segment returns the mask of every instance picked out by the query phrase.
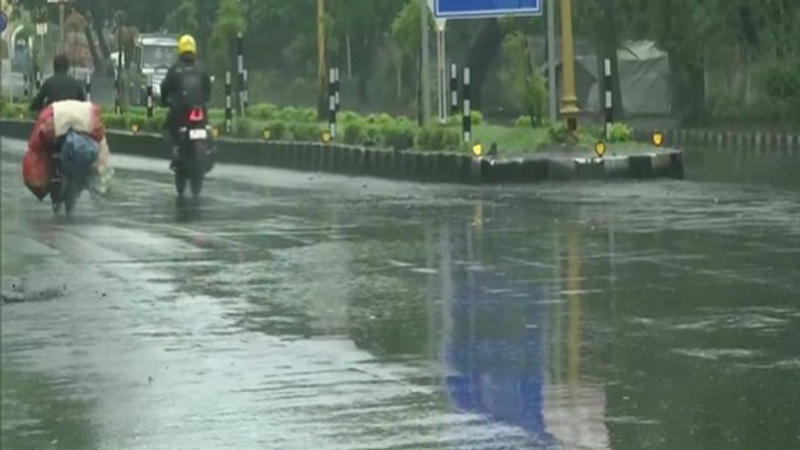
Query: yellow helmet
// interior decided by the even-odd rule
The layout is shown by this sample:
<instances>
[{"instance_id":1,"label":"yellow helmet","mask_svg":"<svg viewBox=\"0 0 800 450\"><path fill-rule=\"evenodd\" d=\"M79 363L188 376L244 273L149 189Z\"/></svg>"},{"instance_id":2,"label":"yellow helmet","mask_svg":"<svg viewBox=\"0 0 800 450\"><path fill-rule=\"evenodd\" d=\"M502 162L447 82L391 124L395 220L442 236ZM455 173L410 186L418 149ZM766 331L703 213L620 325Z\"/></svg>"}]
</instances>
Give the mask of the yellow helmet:
<instances>
[{"instance_id":1,"label":"yellow helmet","mask_svg":"<svg viewBox=\"0 0 800 450\"><path fill-rule=\"evenodd\" d=\"M197 51L197 47L195 39L190 35L187 34L180 37L178 44L178 52L180 55L188 53L196 55Z\"/></svg>"}]
</instances>

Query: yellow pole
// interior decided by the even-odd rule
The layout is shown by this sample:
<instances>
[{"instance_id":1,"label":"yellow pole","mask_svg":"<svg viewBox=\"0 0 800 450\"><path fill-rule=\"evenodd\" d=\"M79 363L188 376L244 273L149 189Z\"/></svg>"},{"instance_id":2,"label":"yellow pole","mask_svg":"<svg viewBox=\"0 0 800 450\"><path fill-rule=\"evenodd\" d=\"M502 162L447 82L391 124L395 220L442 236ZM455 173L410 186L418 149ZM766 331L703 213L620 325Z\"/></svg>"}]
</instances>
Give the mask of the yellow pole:
<instances>
[{"instance_id":1,"label":"yellow pole","mask_svg":"<svg viewBox=\"0 0 800 450\"><path fill-rule=\"evenodd\" d=\"M570 226L567 231L568 255L567 254L568 274L567 284L568 288L569 319L568 332L568 382L573 394L577 388L580 375L580 350L582 338L581 325L582 320L581 316L582 310L580 291L581 287L581 263L580 240L580 229L576 226Z\"/></svg>"},{"instance_id":2,"label":"yellow pole","mask_svg":"<svg viewBox=\"0 0 800 450\"><path fill-rule=\"evenodd\" d=\"M572 131L577 130L577 117L579 112L575 86L575 61L572 22L572 0L562 0L561 5L562 35L562 53L563 75L563 95L561 113L566 119L568 128Z\"/></svg>"},{"instance_id":3,"label":"yellow pole","mask_svg":"<svg viewBox=\"0 0 800 450\"><path fill-rule=\"evenodd\" d=\"M327 104L327 78L326 55L325 29L324 16L325 11L324 0L317 0L317 10L318 46L318 69L319 91L318 112L319 120L324 120L327 114L328 109Z\"/></svg>"}]
</instances>

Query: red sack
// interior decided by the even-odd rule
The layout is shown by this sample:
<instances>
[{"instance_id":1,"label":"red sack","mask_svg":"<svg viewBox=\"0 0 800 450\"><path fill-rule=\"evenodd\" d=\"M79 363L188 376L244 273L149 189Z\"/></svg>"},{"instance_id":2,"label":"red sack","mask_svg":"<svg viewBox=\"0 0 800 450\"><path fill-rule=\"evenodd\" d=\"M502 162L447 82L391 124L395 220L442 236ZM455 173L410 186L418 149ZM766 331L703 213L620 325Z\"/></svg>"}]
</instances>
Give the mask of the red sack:
<instances>
[{"instance_id":1,"label":"red sack","mask_svg":"<svg viewBox=\"0 0 800 450\"><path fill-rule=\"evenodd\" d=\"M49 194L49 186L52 174L52 160L49 154L33 151L29 148L24 157L23 162L23 177L25 184L34 195L41 201Z\"/></svg>"},{"instance_id":2,"label":"red sack","mask_svg":"<svg viewBox=\"0 0 800 450\"><path fill-rule=\"evenodd\" d=\"M52 105L44 109L39 115L29 139L26 153L23 160L23 182L40 201L47 196L52 172L51 149L56 139L53 117L53 109Z\"/></svg>"},{"instance_id":3,"label":"red sack","mask_svg":"<svg viewBox=\"0 0 800 450\"><path fill-rule=\"evenodd\" d=\"M34 151L42 153L50 154L51 149L57 137L55 132L54 111L52 104L43 110L39 115L33 129L28 142L28 151Z\"/></svg>"}]
</instances>

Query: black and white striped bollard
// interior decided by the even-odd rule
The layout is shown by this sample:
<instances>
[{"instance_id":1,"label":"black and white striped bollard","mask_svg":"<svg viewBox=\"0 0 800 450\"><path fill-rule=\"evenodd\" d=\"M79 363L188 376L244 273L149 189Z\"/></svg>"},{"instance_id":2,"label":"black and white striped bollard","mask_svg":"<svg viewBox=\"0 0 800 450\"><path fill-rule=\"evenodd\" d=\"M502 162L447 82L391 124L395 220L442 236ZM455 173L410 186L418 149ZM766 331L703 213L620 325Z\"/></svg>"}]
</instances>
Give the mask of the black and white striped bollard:
<instances>
[{"instance_id":1,"label":"black and white striped bollard","mask_svg":"<svg viewBox=\"0 0 800 450\"><path fill-rule=\"evenodd\" d=\"M23 74L23 94L25 99L28 99L30 96L30 92L29 94L30 88L30 82L29 78L27 74Z\"/></svg>"},{"instance_id":2,"label":"black and white striped bollard","mask_svg":"<svg viewBox=\"0 0 800 450\"><path fill-rule=\"evenodd\" d=\"M245 68L243 75L243 83L244 81L242 96L242 101L245 115L249 107L249 71Z\"/></svg>"},{"instance_id":3,"label":"black and white striped bollard","mask_svg":"<svg viewBox=\"0 0 800 450\"><path fill-rule=\"evenodd\" d=\"M154 102L153 93L153 82L152 78L149 78L148 83L146 90L146 95L147 117L152 119L153 115Z\"/></svg>"},{"instance_id":4,"label":"black and white striped bollard","mask_svg":"<svg viewBox=\"0 0 800 450\"><path fill-rule=\"evenodd\" d=\"M340 91L341 87L340 80L339 67L332 69L335 76L333 86L334 84L335 109L337 113L340 111Z\"/></svg>"},{"instance_id":5,"label":"black and white striped bollard","mask_svg":"<svg viewBox=\"0 0 800 450\"><path fill-rule=\"evenodd\" d=\"M237 72L238 76L237 89L238 106L237 110L237 114L240 118L244 113L245 108L244 103L245 79L244 58L243 51L244 49L243 34L239 33L237 36L236 53L237 51Z\"/></svg>"},{"instance_id":6,"label":"black and white striped bollard","mask_svg":"<svg viewBox=\"0 0 800 450\"><path fill-rule=\"evenodd\" d=\"M336 135L337 128L336 119L337 119L336 114L337 109L336 102L335 79L336 77L336 69L332 68L329 71L329 81L328 85L329 101L329 131L331 139L335 139Z\"/></svg>"},{"instance_id":7,"label":"black and white striped bollard","mask_svg":"<svg viewBox=\"0 0 800 450\"><path fill-rule=\"evenodd\" d=\"M451 110L450 114L454 116L458 114L459 110L458 95L458 72L457 65L453 62L450 69L450 106Z\"/></svg>"},{"instance_id":8,"label":"black and white striped bollard","mask_svg":"<svg viewBox=\"0 0 800 450\"><path fill-rule=\"evenodd\" d=\"M85 93L84 91L86 101L90 102L92 101L91 96L92 98L92 83L91 74L87 73L85 81Z\"/></svg>"},{"instance_id":9,"label":"black and white striped bollard","mask_svg":"<svg viewBox=\"0 0 800 450\"><path fill-rule=\"evenodd\" d=\"M225 88L225 132L229 134L232 132L232 118L233 114L232 109L232 75L230 71L226 71Z\"/></svg>"},{"instance_id":10,"label":"black and white striped bollard","mask_svg":"<svg viewBox=\"0 0 800 450\"><path fill-rule=\"evenodd\" d=\"M613 105L612 82L612 68L610 59L606 58L604 61L604 76L603 80L604 88L604 119L605 135L607 140L611 140L611 133L613 125Z\"/></svg>"},{"instance_id":11,"label":"black and white striped bollard","mask_svg":"<svg viewBox=\"0 0 800 450\"><path fill-rule=\"evenodd\" d=\"M462 124L463 128L463 134L465 143L470 144L472 140L471 106L471 91L470 87L471 79L470 68L465 66L463 73L463 120Z\"/></svg>"},{"instance_id":12,"label":"black and white striped bollard","mask_svg":"<svg viewBox=\"0 0 800 450\"><path fill-rule=\"evenodd\" d=\"M115 114L121 114L122 110L121 105L121 97L120 99L121 91L121 85L120 87L121 80L120 76L121 76L120 70L116 71L114 83L115 95L115 104L114 108Z\"/></svg>"}]
</instances>

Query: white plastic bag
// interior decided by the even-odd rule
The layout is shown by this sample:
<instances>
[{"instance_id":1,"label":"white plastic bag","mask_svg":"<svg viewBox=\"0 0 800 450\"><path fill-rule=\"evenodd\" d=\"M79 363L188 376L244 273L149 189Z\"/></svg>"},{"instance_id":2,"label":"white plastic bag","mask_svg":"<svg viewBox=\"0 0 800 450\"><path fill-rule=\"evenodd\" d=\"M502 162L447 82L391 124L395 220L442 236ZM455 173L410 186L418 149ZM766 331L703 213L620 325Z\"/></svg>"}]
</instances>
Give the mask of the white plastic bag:
<instances>
[{"instance_id":1,"label":"white plastic bag","mask_svg":"<svg viewBox=\"0 0 800 450\"><path fill-rule=\"evenodd\" d=\"M98 156L93 167L93 171L89 186L91 193L98 195L105 196L110 192L112 179L114 174L114 170L110 162L110 152L106 137L100 143Z\"/></svg>"}]
</instances>

